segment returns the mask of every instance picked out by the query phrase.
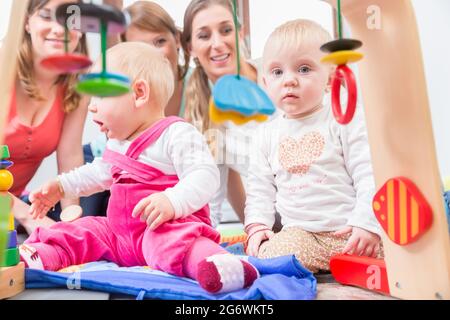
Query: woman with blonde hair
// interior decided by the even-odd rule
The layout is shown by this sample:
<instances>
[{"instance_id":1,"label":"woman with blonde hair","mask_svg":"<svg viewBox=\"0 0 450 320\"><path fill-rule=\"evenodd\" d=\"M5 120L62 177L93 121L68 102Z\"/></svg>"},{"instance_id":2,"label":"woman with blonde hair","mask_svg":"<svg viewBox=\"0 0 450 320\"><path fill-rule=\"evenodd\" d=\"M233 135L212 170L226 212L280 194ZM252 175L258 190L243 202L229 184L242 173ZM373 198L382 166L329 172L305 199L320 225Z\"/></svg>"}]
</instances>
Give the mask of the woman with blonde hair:
<instances>
[{"instance_id":1,"label":"woman with blonde hair","mask_svg":"<svg viewBox=\"0 0 450 320\"><path fill-rule=\"evenodd\" d=\"M82 98L74 89L77 79L77 75L60 75L54 71L46 69L40 64L42 60L51 55L64 53L65 41L65 29L54 20L54 12L60 4L71 2L67 0L30 0L26 18L24 38L19 52L17 77L14 86L5 133L5 143L9 148L14 165L9 169L14 176L14 184L10 191L16 197L12 211L19 222L29 233L39 226L48 226L55 222L50 219L35 221L28 214L28 205L20 199L27 185L35 174L44 158L56 151L58 172L67 172L83 163L82 144L82 134L87 111L87 100ZM70 52L87 53L86 37L78 31L69 30L67 44ZM64 201L63 206L73 204L79 201Z\"/></svg>"},{"instance_id":2,"label":"woman with blonde hair","mask_svg":"<svg viewBox=\"0 0 450 320\"><path fill-rule=\"evenodd\" d=\"M209 113L209 103L211 96L211 88L220 77L230 74L237 74L237 52L235 36L235 28L232 3L228 0L192 0L185 11L182 39L182 45L185 52L189 52L195 63L196 67L186 89L186 109L187 119L207 136L212 136L209 142L218 163L221 174L221 187L211 206L212 218L219 222L221 217L221 207L226 194L232 207L243 223L244 220L245 192L241 178L247 176L248 162L248 154L251 132L256 124L252 123L239 127L229 123L219 127L213 125L210 120ZM241 75L255 82L260 83L259 71L260 66L241 55L240 59L241 69ZM245 48L243 36L239 31L239 46Z\"/></svg>"}]
</instances>

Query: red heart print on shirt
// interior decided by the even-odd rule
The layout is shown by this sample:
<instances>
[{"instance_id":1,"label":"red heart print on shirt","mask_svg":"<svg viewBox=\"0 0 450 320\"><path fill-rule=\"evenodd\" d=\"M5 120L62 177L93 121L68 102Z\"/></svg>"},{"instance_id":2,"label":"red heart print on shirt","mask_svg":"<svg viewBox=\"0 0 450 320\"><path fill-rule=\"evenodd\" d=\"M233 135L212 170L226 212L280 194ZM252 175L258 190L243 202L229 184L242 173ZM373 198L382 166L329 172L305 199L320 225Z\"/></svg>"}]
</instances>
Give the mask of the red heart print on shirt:
<instances>
[{"instance_id":1,"label":"red heart print on shirt","mask_svg":"<svg viewBox=\"0 0 450 320\"><path fill-rule=\"evenodd\" d=\"M311 132L306 134L299 139L288 137L281 141L279 148L279 161L282 167L291 174L304 175L308 172L312 164L322 155L325 144L325 138L318 132Z\"/></svg>"}]
</instances>

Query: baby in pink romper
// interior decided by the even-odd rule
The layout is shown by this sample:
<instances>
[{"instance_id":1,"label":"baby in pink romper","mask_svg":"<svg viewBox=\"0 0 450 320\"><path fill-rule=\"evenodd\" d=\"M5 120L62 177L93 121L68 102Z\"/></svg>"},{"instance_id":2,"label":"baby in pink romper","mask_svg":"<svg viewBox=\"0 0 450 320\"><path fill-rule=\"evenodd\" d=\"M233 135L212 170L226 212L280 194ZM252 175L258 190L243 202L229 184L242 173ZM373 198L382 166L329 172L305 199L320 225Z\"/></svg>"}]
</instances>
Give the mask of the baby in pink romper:
<instances>
[{"instance_id":1,"label":"baby in pink romper","mask_svg":"<svg viewBox=\"0 0 450 320\"><path fill-rule=\"evenodd\" d=\"M213 293L233 291L251 285L260 274L250 263L226 252L218 243L220 237L217 231L211 227L208 204L219 185L219 172L202 135L191 125L176 117L164 117L164 107L174 92L174 77L169 63L157 50L146 44L129 42L120 44L108 50L109 69L113 72L125 74L132 80L131 93L119 97L105 98L92 98L89 109L93 114L93 119L107 135L109 139L104 156L71 172L62 174L30 194L31 207L30 211L34 218L42 217L63 197L79 197L110 189L111 195L108 206L107 217L85 217L71 223L60 222L48 229L38 228L20 248L21 258L29 267L55 271L70 266L106 259L121 266L147 266L169 273L194 279L206 290Z\"/></svg>"}]
</instances>

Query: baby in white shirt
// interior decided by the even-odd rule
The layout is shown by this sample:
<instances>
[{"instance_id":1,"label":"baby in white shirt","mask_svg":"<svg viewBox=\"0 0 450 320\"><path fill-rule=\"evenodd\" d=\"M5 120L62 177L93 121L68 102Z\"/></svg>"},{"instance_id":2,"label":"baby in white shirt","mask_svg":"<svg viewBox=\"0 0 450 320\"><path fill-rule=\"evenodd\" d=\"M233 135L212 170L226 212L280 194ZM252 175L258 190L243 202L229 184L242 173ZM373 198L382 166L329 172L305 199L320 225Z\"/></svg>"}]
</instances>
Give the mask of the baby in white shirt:
<instances>
[{"instance_id":1,"label":"baby in white shirt","mask_svg":"<svg viewBox=\"0 0 450 320\"><path fill-rule=\"evenodd\" d=\"M320 60L323 55L319 47L330 40L330 35L320 25L308 20L296 20L282 25L273 32L266 45L263 58L264 70L263 80L267 91L276 106L284 112L278 118L260 127L254 136L247 186L247 198L245 212L245 224L248 235L247 253L262 258L270 258L293 253L304 266L314 272L329 270L329 258L335 254L344 253L376 257L380 254L380 229L372 210L371 202L375 189L368 141L362 112L358 110L352 122L346 126L339 125L335 120L326 94L332 72L332 67L321 64ZM282 231L274 235L272 231L277 211L281 215Z\"/></svg>"}]
</instances>

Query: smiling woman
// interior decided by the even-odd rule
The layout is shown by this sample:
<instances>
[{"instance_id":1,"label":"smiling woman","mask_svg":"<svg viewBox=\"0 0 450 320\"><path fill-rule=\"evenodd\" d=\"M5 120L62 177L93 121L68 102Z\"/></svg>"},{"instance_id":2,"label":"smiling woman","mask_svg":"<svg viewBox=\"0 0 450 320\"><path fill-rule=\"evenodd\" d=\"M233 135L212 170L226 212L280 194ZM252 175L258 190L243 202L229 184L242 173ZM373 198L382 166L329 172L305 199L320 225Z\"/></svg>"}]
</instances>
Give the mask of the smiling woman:
<instances>
[{"instance_id":1,"label":"smiling woman","mask_svg":"<svg viewBox=\"0 0 450 320\"><path fill-rule=\"evenodd\" d=\"M232 207L242 222L244 217L245 192L241 178L246 176L248 165L248 156L250 141L250 134L254 128L254 123L239 127L227 123L219 127L213 127L210 120L209 109L209 102L211 94L211 88L220 77L231 74L237 74L237 45L245 47L242 32L239 32L239 43L236 45L233 5L229 0L192 0L185 12L182 40L183 48L194 60L196 67L186 89L186 107L187 119L192 123L209 138L212 132L226 131L225 141L215 141L210 139L210 147L215 155L221 172L221 185L220 190L211 204L211 215L215 220L220 221L222 214L222 203L227 195ZM258 82L258 65L252 61L246 60L244 56L240 56L240 74L254 82ZM218 137L224 137L220 133ZM231 187L227 190L227 184Z\"/></svg>"},{"instance_id":2,"label":"smiling woman","mask_svg":"<svg viewBox=\"0 0 450 320\"><path fill-rule=\"evenodd\" d=\"M64 27L58 24L53 18L54 12L59 5L72 1L64 0L31 0L28 6L24 29L24 38L20 48L18 60L18 70L10 104L10 110L5 132L5 143L10 147L11 159L15 164L11 171L16 179L10 193L17 197L13 211L17 220L30 232L39 226L48 226L54 222L50 219L32 221L28 214L28 207L20 199L28 183L32 179L44 158L57 151L58 172L66 172L83 163L81 144L81 137L87 110L87 101L82 99L80 95L75 92L74 87L77 80L77 75L59 75L57 72L45 69L41 64L42 60L51 55L64 53L65 42ZM68 33L68 51L81 53L87 55L87 49L85 35L73 30ZM66 201L65 205L74 203Z\"/></svg>"}]
</instances>

